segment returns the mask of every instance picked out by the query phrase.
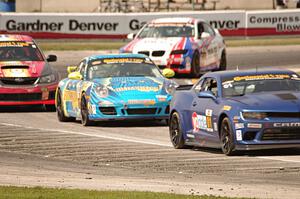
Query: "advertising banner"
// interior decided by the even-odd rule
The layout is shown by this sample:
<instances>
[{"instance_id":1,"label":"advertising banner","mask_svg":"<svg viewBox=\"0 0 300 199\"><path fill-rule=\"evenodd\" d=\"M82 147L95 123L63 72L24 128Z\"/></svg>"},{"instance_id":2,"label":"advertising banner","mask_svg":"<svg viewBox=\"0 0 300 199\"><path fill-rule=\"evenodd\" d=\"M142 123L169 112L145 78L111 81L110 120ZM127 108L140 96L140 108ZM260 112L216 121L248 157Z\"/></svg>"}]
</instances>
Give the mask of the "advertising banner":
<instances>
[{"instance_id":1,"label":"advertising banner","mask_svg":"<svg viewBox=\"0 0 300 199\"><path fill-rule=\"evenodd\" d=\"M228 10L224 11L207 11L187 12L143 13L79 13L4 13L0 14L0 33L11 33L32 35L35 38L100 38L121 39L126 38L127 33L135 33L146 23L153 19L167 17L191 17L205 20L215 28L219 29L220 33L224 36L249 36L272 35L289 35L300 34L300 14L299 10L291 10L251 11L237 11Z\"/></svg>"},{"instance_id":2,"label":"advertising banner","mask_svg":"<svg viewBox=\"0 0 300 199\"><path fill-rule=\"evenodd\" d=\"M247 24L247 36L252 36L273 35L289 35L300 34L300 11L298 10L279 10L277 11L252 11L246 12Z\"/></svg>"},{"instance_id":3,"label":"advertising banner","mask_svg":"<svg viewBox=\"0 0 300 199\"><path fill-rule=\"evenodd\" d=\"M243 11L214 11L208 11L206 12L179 12L175 14L173 13L139 13L125 14L121 13L105 14L100 13L86 14L78 14L70 13L66 14L48 13L22 13L8 14L4 13L0 15L0 29L1 33L13 33L30 35L36 38L126 38L127 33L136 32L147 22L153 19L165 17L191 17L204 19L210 23L214 28L218 28L224 36L245 36L245 15Z\"/></svg>"}]
</instances>

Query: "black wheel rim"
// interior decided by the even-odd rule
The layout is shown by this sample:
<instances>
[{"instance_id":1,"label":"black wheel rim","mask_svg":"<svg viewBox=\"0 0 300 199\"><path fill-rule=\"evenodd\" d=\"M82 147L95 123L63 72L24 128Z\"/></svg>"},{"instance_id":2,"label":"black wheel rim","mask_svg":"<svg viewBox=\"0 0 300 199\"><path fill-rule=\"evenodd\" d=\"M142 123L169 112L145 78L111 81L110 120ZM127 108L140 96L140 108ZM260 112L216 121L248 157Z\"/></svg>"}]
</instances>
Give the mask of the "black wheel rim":
<instances>
[{"instance_id":1,"label":"black wheel rim","mask_svg":"<svg viewBox=\"0 0 300 199\"><path fill-rule=\"evenodd\" d=\"M178 145L180 137L180 131L178 119L176 116L173 116L171 121L170 130L170 134L171 140L174 146Z\"/></svg>"},{"instance_id":2,"label":"black wheel rim","mask_svg":"<svg viewBox=\"0 0 300 199\"><path fill-rule=\"evenodd\" d=\"M230 151L231 144L230 137L230 131L229 126L227 122L225 122L222 126L222 147L223 151L227 153L229 151Z\"/></svg>"},{"instance_id":3,"label":"black wheel rim","mask_svg":"<svg viewBox=\"0 0 300 199\"><path fill-rule=\"evenodd\" d=\"M195 53L193 59L192 66L193 64L192 68L193 66L193 73L196 75L198 75L200 70L199 66L200 66L199 58L198 53Z\"/></svg>"}]
</instances>

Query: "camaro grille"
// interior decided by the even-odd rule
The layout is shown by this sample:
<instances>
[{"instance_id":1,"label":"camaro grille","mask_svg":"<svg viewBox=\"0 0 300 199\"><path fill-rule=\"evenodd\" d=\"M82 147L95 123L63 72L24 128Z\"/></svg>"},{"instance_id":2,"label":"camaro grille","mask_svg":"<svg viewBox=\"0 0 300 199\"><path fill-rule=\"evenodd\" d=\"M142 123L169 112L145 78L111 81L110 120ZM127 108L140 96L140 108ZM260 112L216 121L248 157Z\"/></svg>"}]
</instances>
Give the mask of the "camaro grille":
<instances>
[{"instance_id":1,"label":"camaro grille","mask_svg":"<svg viewBox=\"0 0 300 199\"><path fill-rule=\"evenodd\" d=\"M300 112L267 112L267 117L278 118L300 118Z\"/></svg>"},{"instance_id":2,"label":"camaro grille","mask_svg":"<svg viewBox=\"0 0 300 199\"><path fill-rule=\"evenodd\" d=\"M265 129L263 132L262 140L300 140L300 128L275 128L271 129Z\"/></svg>"},{"instance_id":3,"label":"camaro grille","mask_svg":"<svg viewBox=\"0 0 300 199\"><path fill-rule=\"evenodd\" d=\"M42 98L42 93L14 93L12 94L0 94L0 101L30 101L41 100Z\"/></svg>"},{"instance_id":4,"label":"camaro grille","mask_svg":"<svg viewBox=\"0 0 300 199\"><path fill-rule=\"evenodd\" d=\"M13 78L9 77L11 78L1 78L0 81L2 84L9 85L31 85L35 83L37 79L36 77L11 77Z\"/></svg>"},{"instance_id":5,"label":"camaro grille","mask_svg":"<svg viewBox=\"0 0 300 199\"><path fill-rule=\"evenodd\" d=\"M130 108L126 110L128 115L148 115L155 114L157 109L155 108Z\"/></svg>"}]
</instances>

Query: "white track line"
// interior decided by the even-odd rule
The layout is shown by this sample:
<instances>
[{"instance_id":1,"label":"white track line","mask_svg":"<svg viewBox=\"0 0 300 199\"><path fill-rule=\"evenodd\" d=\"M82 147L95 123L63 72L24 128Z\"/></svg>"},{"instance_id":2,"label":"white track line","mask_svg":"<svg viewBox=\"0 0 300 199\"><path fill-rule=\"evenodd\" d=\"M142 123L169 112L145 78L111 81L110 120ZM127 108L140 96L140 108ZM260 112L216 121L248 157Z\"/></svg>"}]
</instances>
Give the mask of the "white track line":
<instances>
[{"instance_id":1,"label":"white track line","mask_svg":"<svg viewBox=\"0 0 300 199\"><path fill-rule=\"evenodd\" d=\"M287 156L281 156L279 157L255 157L257 158L270 160L274 160L286 162L300 163L300 160L296 160L284 159L282 158L287 158Z\"/></svg>"},{"instance_id":2,"label":"white track line","mask_svg":"<svg viewBox=\"0 0 300 199\"><path fill-rule=\"evenodd\" d=\"M143 140L132 138L133 137L127 138L123 138L110 136L104 135L100 135L85 133L72 131L68 131L59 129L52 130L54 129L41 128L37 128L28 126L25 127L21 125L16 124L4 123L0 123L2 125L17 127L19 127L27 129L36 129L44 131L57 132L65 133L70 134L85 135L83 136L95 137L99 138L110 139L119 141L123 141L136 143L153 145L167 147L172 147L172 145L158 142L154 142L149 140Z\"/></svg>"},{"instance_id":3,"label":"white track line","mask_svg":"<svg viewBox=\"0 0 300 199\"><path fill-rule=\"evenodd\" d=\"M27 129L37 129L43 131L58 132L70 134L82 135L92 137L102 138L106 139L110 139L120 141L130 142L134 143L145 144L160 146L165 147L172 147L172 145L158 142L154 142L149 140L143 140L132 138L123 138L111 136L104 135L100 135L84 133L79 132L69 131L58 129L52 130L54 129L39 128L31 127L27 126L25 127L21 125L16 124L4 123L0 123L2 125L8 126L19 127ZM280 157L253 157L255 158L271 160L276 161L291 162L296 163L300 163L300 161L299 160L295 160L281 159L287 156L282 156Z\"/></svg>"}]
</instances>

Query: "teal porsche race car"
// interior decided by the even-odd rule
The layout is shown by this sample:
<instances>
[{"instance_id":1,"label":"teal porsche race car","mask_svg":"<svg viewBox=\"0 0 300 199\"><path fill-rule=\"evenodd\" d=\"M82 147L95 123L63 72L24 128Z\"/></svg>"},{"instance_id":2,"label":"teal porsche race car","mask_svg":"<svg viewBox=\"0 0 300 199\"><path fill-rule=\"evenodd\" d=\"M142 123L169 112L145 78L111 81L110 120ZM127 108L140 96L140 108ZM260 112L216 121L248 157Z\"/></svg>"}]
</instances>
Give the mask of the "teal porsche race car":
<instances>
[{"instance_id":1,"label":"teal porsche race car","mask_svg":"<svg viewBox=\"0 0 300 199\"><path fill-rule=\"evenodd\" d=\"M84 126L90 125L96 121L120 120L131 119L157 119L159 120L168 119L169 107L173 92L176 90L177 84L173 81L166 78L174 75L174 72L169 69L164 70L162 74L158 67L146 56L138 54L118 54L114 55L103 55L86 57L76 66L68 67L69 77L60 81L56 94L56 104L58 120L62 122L73 121L77 118L81 120Z\"/></svg>"}]
</instances>

